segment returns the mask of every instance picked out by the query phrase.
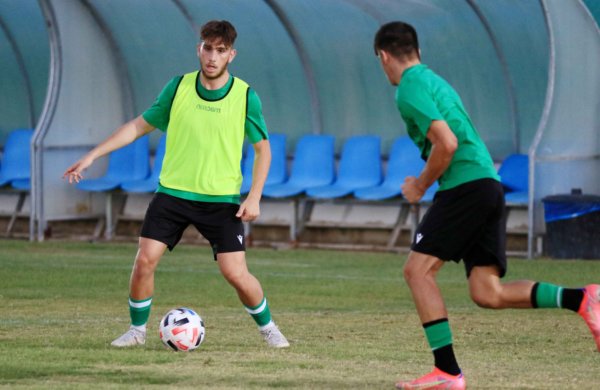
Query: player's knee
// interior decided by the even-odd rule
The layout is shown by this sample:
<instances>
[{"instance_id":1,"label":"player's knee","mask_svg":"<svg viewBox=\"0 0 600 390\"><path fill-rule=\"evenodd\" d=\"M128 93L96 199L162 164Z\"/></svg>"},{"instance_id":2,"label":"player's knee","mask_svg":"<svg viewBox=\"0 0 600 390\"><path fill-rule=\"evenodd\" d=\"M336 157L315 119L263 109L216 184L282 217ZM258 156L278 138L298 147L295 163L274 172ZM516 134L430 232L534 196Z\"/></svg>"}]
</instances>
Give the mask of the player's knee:
<instances>
[{"instance_id":1,"label":"player's knee","mask_svg":"<svg viewBox=\"0 0 600 390\"><path fill-rule=\"evenodd\" d=\"M222 271L223 276L229 284L230 284L235 287L237 287L243 284L245 279L246 279L247 273L240 269L228 269Z\"/></svg>"},{"instance_id":2,"label":"player's knee","mask_svg":"<svg viewBox=\"0 0 600 390\"><path fill-rule=\"evenodd\" d=\"M411 252L406 263L405 264L403 270L403 275L405 280L409 286L417 285L426 281L430 281L435 280L437 273L443 264L437 257Z\"/></svg>"},{"instance_id":3,"label":"player's knee","mask_svg":"<svg viewBox=\"0 0 600 390\"><path fill-rule=\"evenodd\" d=\"M407 263L403 269L403 275L404 279L407 283L407 284L411 285L411 283L415 283L421 280L427 276L427 273L421 268L414 265L414 263L411 264Z\"/></svg>"},{"instance_id":4,"label":"player's knee","mask_svg":"<svg viewBox=\"0 0 600 390\"><path fill-rule=\"evenodd\" d=\"M502 307L502 300L500 294L493 290L486 291L471 291L471 297L474 303L480 307L484 308L493 309L498 309Z\"/></svg>"},{"instance_id":5,"label":"player's knee","mask_svg":"<svg viewBox=\"0 0 600 390\"><path fill-rule=\"evenodd\" d=\"M137 255L135 260L134 269L134 273L139 274L145 274L150 273L154 271L159 260L148 255L141 250Z\"/></svg>"}]
</instances>

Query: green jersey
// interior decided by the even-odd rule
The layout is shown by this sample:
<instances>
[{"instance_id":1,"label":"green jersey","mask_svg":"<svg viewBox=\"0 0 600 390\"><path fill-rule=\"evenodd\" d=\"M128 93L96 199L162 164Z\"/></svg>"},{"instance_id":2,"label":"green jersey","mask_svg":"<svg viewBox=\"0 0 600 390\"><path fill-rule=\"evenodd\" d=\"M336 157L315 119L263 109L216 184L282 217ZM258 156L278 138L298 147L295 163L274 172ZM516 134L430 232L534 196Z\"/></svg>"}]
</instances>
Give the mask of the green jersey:
<instances>
[{"instance_id":1,"label":"green jersey","mask_svg":"<svg viewBox=\"0 0 600 390\"><path fill-rule=\"evenodd\" d=\"M152 106L142 114L143 118L152 125L162 130L168 130L165 158L163 164L158 191L189 200L238 203L240 199L239 190L241 183L240 162L244 135L253 143L268 138L259 98L242 80L231 77L223 87L217 90L206 90L199 81L199 72L194 72L189 74L173 78L165 87Z\"/></svg>"},{"instance_id":2,"label":"green jersey","mask_svg":"<svg viewBox=\"0 0 600 390\"><path fill-rule=\"evenodd\" d=\"M464 183L484 178L490 178L500 180L488 150L478 134L467 113L458 94L446 81L423 64L419 64L405 70L396 91L396 100L397 106L406 125L409 136L421 151L422 158L426 160L429 156L432 146L426 135L433 120L444 120L457 138L458 146L449 166L439 179L440 191L449 189Z\"/></svg>"}]
</instances>

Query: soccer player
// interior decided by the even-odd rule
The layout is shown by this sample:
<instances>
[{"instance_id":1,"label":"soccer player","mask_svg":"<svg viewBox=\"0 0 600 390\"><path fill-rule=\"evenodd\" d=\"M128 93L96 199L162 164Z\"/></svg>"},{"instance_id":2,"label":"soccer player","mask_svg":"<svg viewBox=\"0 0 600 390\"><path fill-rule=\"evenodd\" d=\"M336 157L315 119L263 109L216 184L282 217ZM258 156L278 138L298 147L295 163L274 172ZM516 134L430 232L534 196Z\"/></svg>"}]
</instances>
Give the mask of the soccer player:
<instances>
[{"instance_id":1,"label":"soccer player","mask_svg":"<svg viewBox=\"0 0 600 390\"><path fill-rule=\"evenodd\" d=\"M380 27L374 38L375 52L390 83L396 86L396 104L406 125L408 134L420 150L426 164L419 177L407 177L402 187L403 196L411 203L417 203L429 187L438 179L440 185L432 205L418 226L404 270L404 277L409 287L428 342L434 355L434 370L416 380L396 383L396 387L402 389L465 389L465 378L455 357L446 307L436 281L436 274L447 261L464 261L471 299L479 306L492 309L513 308L564 308L580 314L591 330L597 346L600 351L600 285L592 284L583 288L571 289L547 283L523 280L504 283L499 280L506 274L504 202L503 189L489 153L474 127L457 93L447 82L421 62L417 34L413 27L403 22L391 22Z\"/></svg>"},{"instance_id":2,"label":"soccer player","mask_svg":"<svg viewBox=\"0 0 600 390\"><path fill-rule=\"evenodd\" d=\"M270 146L259 97L246 83L228 72L228 64L234 60L236 52L233 46L238 33L229 21L210 21L201 27L201 43L197 45L197 55L200 61L200 70L173 78L164 88L152 106L141 115L120 127L110 136L65 171L63 177L68 177L69 183L82 180L82 172L98 158L126 145L157 128L167 131L166 148L158 189L148 207L141 231L138 249L130 279L129 302L131 325L127 332L112 342L113 347L126 347L144 344L154 288L154 272L166 248L173 250L187 227L191 224L210 242L215 259L224 278L233 286L246 309L256 322L262 335L269 346L279 348L289 347L289 343L272 320L270 310L260 283L248 270L246 264L243 221L253 221L260 215L259 203L271 160ZM241 204L240 189L242 178L240 164L245 135L250 140L256 153L252 184L249 194Z\"/></svg>"}]
</instances>

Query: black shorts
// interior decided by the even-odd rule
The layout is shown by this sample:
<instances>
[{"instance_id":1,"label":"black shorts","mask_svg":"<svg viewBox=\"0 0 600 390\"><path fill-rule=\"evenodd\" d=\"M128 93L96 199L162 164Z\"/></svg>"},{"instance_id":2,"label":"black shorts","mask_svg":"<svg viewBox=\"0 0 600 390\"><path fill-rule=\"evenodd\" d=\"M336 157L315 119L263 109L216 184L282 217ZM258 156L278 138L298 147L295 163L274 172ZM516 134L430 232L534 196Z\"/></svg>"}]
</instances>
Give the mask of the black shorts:
<instances>
[{"instance_id":1,"label":"black shorts","mask_svg":"<svg viewBox=\"0 0 600 390\"><path fill-rule=\"evenodd\" d=\"M475 266L497 265L501 277L505 275L507 267L505 248L506 242L506 227L504 194L502 186L498 181L491 179L480 179L460 185L451 189L438 192L435 197L433 203L424 216L415 233L411 247L413 251L435 256L445 261L464 261L466 272L468 277Z\"/></svg>"},{"instance_id":2,"label":"black shorts","mask_svg":"<svg viewBox=\"0 0 600 390\"><path fill-rule=\"evenodd\" d=\"M168 246L169 250L173 250L181 238L185 229L191 224L210 242L215 260L218 253L245 251L244 228L241 218L235 217L240 205L229 203L220 203L193 201L183 199L162 193L156 193L148 206L141 232L141 237L153 239L162 242Z\"/></svg>"}]
</instances>

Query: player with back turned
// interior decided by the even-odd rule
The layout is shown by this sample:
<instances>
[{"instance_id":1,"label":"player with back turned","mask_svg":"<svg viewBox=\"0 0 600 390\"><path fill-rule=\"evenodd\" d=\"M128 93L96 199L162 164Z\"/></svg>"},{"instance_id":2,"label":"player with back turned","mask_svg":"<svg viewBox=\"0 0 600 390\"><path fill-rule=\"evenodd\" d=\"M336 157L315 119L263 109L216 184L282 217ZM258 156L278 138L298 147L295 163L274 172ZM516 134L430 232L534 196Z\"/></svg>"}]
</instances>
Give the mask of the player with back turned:
<instances>
[{"instance_id":1,"label":"player with back turned","mask_svg":"<svg viewBox=\"0 0 600 390\"><path fill-rule=\"evenodd\" d=\"M227 21L210 21L201 27L202 42L196 47L201 69L172 79L165 87L151 107L141 115L117 129L114 133L66 170L64 176L71 182L82 179L82 172L98 158L124 146L157 128L166 130L166 149L161 172L159 187L148 208L141 231L138 250L130 279L129 304L131 323L130 330L112 342L113 347L126 347L144 344L154 289L154 272L165 250L172 250L177 244L186 228L192 223L210 243L216 262L222 275L235 289L246 310L255 320L263 337L269 346L279 348L288 347L289 343L272 320L270 311L260 283L248 270L246 265L243 221L253 221L260 215L259 203L271 160L271 155L267 132L258 95L245 82L229 73L227 67L237 55L233 45L237 35L235 28ZM240 164L244 139L247 135L256 153L251 190L241 205L240 190L242 179Z\"/></svg>"},{"instance_id":2,"label":"player with back turned","mask_svg":"<svg viewBox=\"0 0 600 390\"><path fill-rule=\"evenodd\" d=\"M600 351L600 285L592 284L582 288L567 288L547 283L524 280L501 283L507 269L505 249L506 227L504 216L505 207L503 189L489 153L473 125L457 93L447 82L421 62L417 33L413 27L403 22L391 22L380 27L374 38L375 52L390 83L396 86L396 105L406 125L408 134L420 150L426 164L419 177L407 177L402 187L403 196L411 203L417 203L429 187L437 180L440 185L432 204L416 230L408 259L404 267L404 277L409 287L428 342L434 355L434 368L432 372L412 381L398 382L395 387L402 389L466 389L466 381L454 354L452 336L445 304L436 281L437 273L447 261L464 261L471 299L479 306L492 309L515 308L564 308L580 314L590 329Z\"/></svg>"}]
</instances>

